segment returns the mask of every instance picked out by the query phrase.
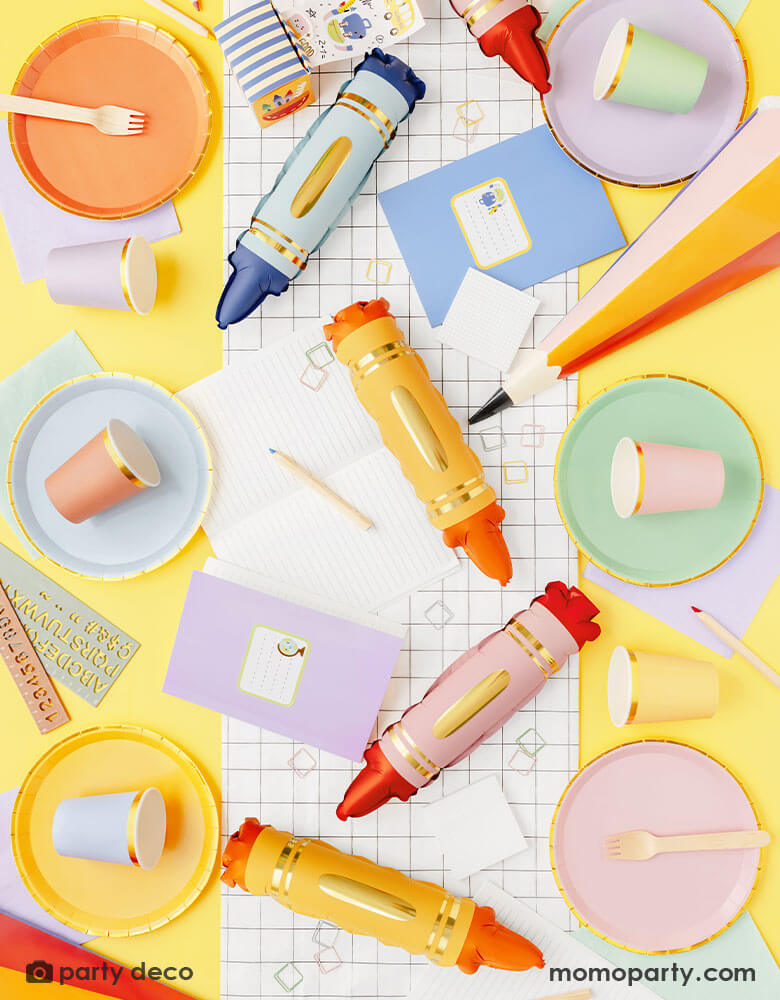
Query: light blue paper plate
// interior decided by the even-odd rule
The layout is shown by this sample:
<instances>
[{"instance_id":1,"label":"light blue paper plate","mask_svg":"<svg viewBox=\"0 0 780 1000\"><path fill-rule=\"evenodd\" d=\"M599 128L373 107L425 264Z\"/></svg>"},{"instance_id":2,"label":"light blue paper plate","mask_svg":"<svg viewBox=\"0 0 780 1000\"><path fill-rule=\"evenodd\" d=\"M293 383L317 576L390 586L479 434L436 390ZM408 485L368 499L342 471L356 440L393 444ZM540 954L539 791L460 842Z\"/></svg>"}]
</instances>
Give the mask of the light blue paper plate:
<instances>
[{"instance_id":1,"label":"light blue paper plate","mask_svg":"<svg viewBox=\"0 0 780 1000\"><path fill-rule=\"evenodd\" d=\"M172 558L186 545L201 524L210 494L212 474L208 444L191 412L163 387L142 378L115 373L102 373L75 378L52 391L25 417L12 447L8 469L9 496L17 521L30 544L54 563L78 575L106 580L122 579L149 572ZM111 418L121 419L135 429L154 454L162 474L160 484L80 524L72 524L57 512L44 490L44 479L104 427Z\"/></svg>"}]
</instances>

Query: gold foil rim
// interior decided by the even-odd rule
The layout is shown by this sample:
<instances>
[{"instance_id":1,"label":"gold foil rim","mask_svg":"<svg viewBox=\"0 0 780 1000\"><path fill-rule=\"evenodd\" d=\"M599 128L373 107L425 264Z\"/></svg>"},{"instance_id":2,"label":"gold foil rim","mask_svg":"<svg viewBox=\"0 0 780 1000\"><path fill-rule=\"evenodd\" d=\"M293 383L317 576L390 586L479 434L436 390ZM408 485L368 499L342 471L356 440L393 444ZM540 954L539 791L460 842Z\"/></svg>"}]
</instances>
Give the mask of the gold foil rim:
<instances>
[{"instance_id":1,"label":"gold foil rim","mask_svg":"<svg viewBox=\"0 0 780 1000\"><path fill-rule=\"evenodd\" d=\"M681 177L662 182L638 183L603 174L581 160L570 151L558 135L549 116L544 95L540 95L542 111L547 125L555 141L566 154L584 170L603 181L624 187L640 189L660 189L681 184L691 178L696 171ZM750 70L746 52L734 27L720 10L709 0L700 0L722 19L731 33L740 55L745 70L745 93L742 109L735 130L745 121L749 104L750 92ZM567 11L552 31L546 43L545 49L548 54L552 41L564 22L580 4L587 0L578 0L575 4Z\"/></svg>"},{"instance_id":2,"label":"gold foil rim","mask_svg":"<svg viewBox=\"0 0 780 1000\"><path fill-rule=\"evenodd\" d=\"M623 52L617 69L610 85L602 100L608 100L614 93L621 80L628 62L634 38L635 30L633 24L629 24Z\"/></svg>"},{"instance_id":3,"label":"gold foil rim","mask_svg":"<svg viewBox=\"0 0 780 1000\"><path fill-rule=\"evenodd\" d=\"M137 856L136 827L138 812L144 792L142 791L137 793L130 805L127 821L127 847L129 859L133 865L140 868L140 864Z\"/></svg>"},{"instance_id":4,"label":"gold foil rim","mask_svg":"<svg viewBox=\"0 0 780 1000\"><path fill-rule=\"evenodd\" d=\"M645 375L626 377L598 391L582 406L578 406L577 413L563 433L556 456L554 472L554 488L556 503L562 522L571 540L584 560L593 564L614 578L629 583L650 588L677 586L703 577L713 572L734 556L749 538L761 510L765 483L764 467L756 439L751 428L736 408L720 393L709 386L692 378L661 373L651 373ZM662 378L689 383L710 392L731 409L741 421L753 443L760 472L760 487L755 514L743 538L731 552L715 565L696 575L680 580L654 583L636 580L621 575L599 562L581 547L568 524L561 505L558 479L561 453L566 439L582 413L592 403L603 394L624 384L645 379L660 379Z\"/></svg>"},{"instance_id":5,"label":"gold foil rim","mask_svg":"<svg viewBox=\"0 0 780 1000\"><path fill-rule=\"evenodd\" d=\"M24 63L10 91L15 95L29 67L49 43L71 30L95 22L108 22L146 28L168 40L171 48L183 54L184 61L190 63L207 103L206 126L203 132L203 141L196 160L183 181L174 189L165 193L159 200L135 212L122 212L110 215L80 211L57 201L29 175L17 148L13 127L13 113L8 115L9 140L12 152L19 168L32 187L47 201L59 209L77 217L107 221L138 217L159 207L174 198L191 180L200 167L205 156L211 136L213 119L212 96L200 66L186 47L168 31L150 22L121 15L103 15L80 19L70 23L53 33L37 46Z\"/></svg>"},{"instance_id":6,"label":"gold foil rim","mask_svg":"<svg viewBox=\"0 0 780 1000\"><path fill-rule=\"evenodd\" d=\"M762 828L757 816L755 807L743 784L728 767L711 754L690 743L666 738L646 738L627 742L611 748L595 756L586 764L580 767L568 782L555 808L550 826L549 847L551 870L559 892L570 911L578 921L599 938L616 947L636 954L653 955L679 954L694 950L715 939L735 923L747 909L755 894L762 868L760 859L756 867L756 875L753 886L741 908L730 921L709 937L690 945L677 949L660 950L656 951L633 948L603 934L591 925L577 911L569 899L561 883L554 856L554 832L561 807L570 789L583 773L599 759L624 747L648 743L661 743L679 746L696 751L722 767L741 789L753 812L758 830ZM759 859L764 856L760 852Z\"/></svg>"},{"instance_id":7,"label":"gold foil rim","mask_svg":"<svg viewBox=\"0 0 780 1000\"><path fill-rule=\"evenodd\" d=\"M6 478L9 502L16 524L30 547L54 565L79 578L112 582L135 578L151 572L173 559L188 545L200 527L209 504L213 485L213 468L208 441L200 423L188 406L157 382L138 376L112 371L102 371L73 378L52 389L28 413L20 425L12 442L8 460ZM107 575L95 576L83 573L55 560L31 538L18 512L13 492L12 479L13 462L20 437L29 421L40 408L54 395L69 385L89 379L106 377L119 377L150 385L174 401L192 422L203 446L207 462L208 483L202 506L194 520L192 530L176 549L152 565L132 573L115 576Z\"/></svg>"}]
</instances>

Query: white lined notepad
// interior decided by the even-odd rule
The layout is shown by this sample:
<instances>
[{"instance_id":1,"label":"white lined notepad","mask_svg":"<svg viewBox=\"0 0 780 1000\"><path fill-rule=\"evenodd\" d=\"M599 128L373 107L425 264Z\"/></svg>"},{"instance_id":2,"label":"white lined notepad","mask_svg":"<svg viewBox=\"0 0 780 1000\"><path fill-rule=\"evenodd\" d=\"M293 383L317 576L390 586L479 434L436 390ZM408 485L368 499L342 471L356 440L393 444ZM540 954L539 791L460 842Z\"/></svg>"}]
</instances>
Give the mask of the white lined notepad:
<instances>
[{"instance_id":1,"label":"white lined notepad","mask_svg":"<svg viewBox=\"0 0 780 1000\"><path fill-rule=\"evenodd\" d=\"M203 525L218 557L269 576L284 584L302 587L373 611L456 570L458 558L444 546L440 533L431 526L409 483L403 478L396 460L384 447L375 424L356 399L346 368L334 360L323 369L328 378L316 393L299 381L309 361L306 353L323 341L322 325L316 322L262 352L252 364L227 367L177 394L197 414L212 449L215 472L213 497ZM375 526L364 533L277 465L268 449L273 447L291 456L372 520Z\"/></svg>"}]
</instances>

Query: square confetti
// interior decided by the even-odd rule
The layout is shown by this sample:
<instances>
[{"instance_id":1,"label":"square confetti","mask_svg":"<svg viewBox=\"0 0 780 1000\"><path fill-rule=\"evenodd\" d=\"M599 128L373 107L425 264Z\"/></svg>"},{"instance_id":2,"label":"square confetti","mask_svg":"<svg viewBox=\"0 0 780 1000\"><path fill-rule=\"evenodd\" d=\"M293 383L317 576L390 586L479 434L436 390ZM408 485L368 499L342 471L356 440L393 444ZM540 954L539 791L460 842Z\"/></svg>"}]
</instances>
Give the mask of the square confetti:
<instances>
[{"instance_id":1,"label":"square confetti","mask_svg":"<svg viewBox=\"0 0 780 1000\"><path fill-rule=\"evenodd\" d=\"M321 370L334 361L335 357L328 343L324 341L309 349L305 352L309 361L316 369Z\"/></svg>"},{"instance_id":2,"label":"square confetti","mask_svg":"<svg viewBox=\"0 0 780 1000\"><path fill-rule=\"evenodd\" d=\"M504 482L507 484L527 484L529 480L527 463L522 460L504 462L503 469Z\"/></svg>"},{"instance_id":3,"label":"square confetti","mask_svg":"<svg viewBox=\"0 0 780 1000\"><path fill-rule=\"evenodd\" d=\"M295 990L303 981L303 975L297 967L292 963L287 963L277 970L274 974L274 978L285 991L289 993Z\"/></svg>"},{"instance_id":4,"label":"square confetti","mask_svg":"<svg viewBox=\"0 0 780 1000\"><path fill-rule=\"evenodd\" d=\"M300 383L315 392L319 390L327 379L328 372L316 367L310 362L303 371L299 379Z\"/></svg>"},{"instance_id":5,"label":"square confetti","mask_svg":"<svg viewBox=\"0 0 780 1000\"><path fill-rule=\"evenodd\" d=\"M546 744L546 742L539 732L533 727L524 731L515 741L523 752L529 757L536 757L541 750Z\"/></svg>"},{"instance_id":6,"label":"square confetti","mask_svg":"<svg viewBox=\"0 0 780 1000\"><path fill-rule=\"evenodd\" d=\"M366 278L371 281L381 284L388 283L392 270L392 263L388 261L379 259L373 259L369 261L366 273Z\"/></svg>"},{"instance_id":7,"label":"square confetti","mask_svg":"<svg viewBox=\"0 0 780 1000\"><path fill-rule=\"evenodd\" d=\"M438 600L428 607L424 613L427 620L435 629L440 630L454 617L454 612L440 600Z\"/></svg>"},{"instance_id":8,"label":"square confetti","mask_svg":"<svg viewBox=\"0 0 780 1000\"><path fill-rule=\"evenodd\" d=\"M332 946L328 946L315 954L315 960L321 972L326 975L331 972L336 971L342 964L341 959L336 950Z\"/></svg>"},{"instance_id":9,"label":"square confetti","mask_svg":"<svg viewBox=\"0 0 780 1000\"><path fill-rule=\"evenodd\" d=\"M317 765L317 760L307 748L300 748L288 761L288 765L295 773L299 777L304 778L313 771Z\"/></svg>"}]
</instances>

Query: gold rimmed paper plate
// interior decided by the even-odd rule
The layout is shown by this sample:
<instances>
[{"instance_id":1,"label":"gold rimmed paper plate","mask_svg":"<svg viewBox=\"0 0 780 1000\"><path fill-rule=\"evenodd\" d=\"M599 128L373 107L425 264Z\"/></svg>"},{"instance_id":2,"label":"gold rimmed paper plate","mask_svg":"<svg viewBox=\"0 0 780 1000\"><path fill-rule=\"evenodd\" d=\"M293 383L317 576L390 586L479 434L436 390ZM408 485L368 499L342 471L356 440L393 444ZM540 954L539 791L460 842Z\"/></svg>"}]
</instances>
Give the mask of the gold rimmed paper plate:
<instances>
[{"instance_id":1,"label":"gold rimmed paper plate","mask_svg":"<svg viewBox=\"0 0 780 1000\"><path fill-rule=\"evenodd\" d=\"M106 136L91 126L16 114L7 116L12 150L23 173L36 190L55 206L78 216L104 220L134 217L170 200L194 175L206 153L212 122L210 95L200 69L188 50L169 33L151 24L126 17L95 17L68 25L41 43L24 65L12 90L16 95L87 107L114 105L141 112L147 117L142 135Z\"/></svg>"},{"instance_id":2,"label":"gold rimmed paper plate","mask_svg":"<svg viewBox=\"0 0 780 1000\"><path fill-rule=\"evenodd\" d=\"M8 468L9 500L20 527L30 545L60 567L81 576L105 580L121 580L152 571L174 557L192 539L203 520L210 496L212 471L209 448L197 420L187 407L161 385L136 376L107 372L81 376L54 389L32 409L23 422L12 445ZM104 429L110 419L122 419L138 433L154 455L160 470L161 483L78 524L70 523L55 509L45 490L46 478L97 433Z\"/></svg>"},{"instance_id":3,"label":"gold rimmed paper plate","mask_svg":"<svg viewBox=\"0 0 780 1000\"><path fill-rule=\"evenodd\" d=\"M681 183L703 167L731 137L747 113L749 90L748 63L738 36L726 17L709 0L677 0L660 3L656 0L579 0L564 16L551 34L546 50L551 68L551 90L541 98L544 116L558 145L580 166L603 180L631 187L658 188ZM692 110L684 115L593 98L593 84L602 49L615 23L621 18L707 58L709 69L702 93Z\"/></svg>"},{"instance_id":4,"label":"gold rimmed paper plate","mask_svg":"<svg viewBox=\"0 0 780 1000\"><path fill-rule=\"evenodd\" d=\"M563 523L578 549L593 563L620 580L647 586L669 586L689 581L713 571L736 552L750 534L759 512L763 494L763 473L760 454L752 432L737 410L715 391L690 379L668 375L650 375L625 380L599 393L580 410L563 435L555 467L555 496ZM610 490L610 474L613 451L621 437L717 451L723 457L726 483L720 504L709 509L619 517L614 508Z\"/></svg>"},{"instance_id":5,"label":"gold rimmed paper plate","mask_svg":"<svg viewBox=\"0 0 780 1000\"><path fill-rule=\"evenodd\" d=\"M192 904L205 887L214 870L219 844L219 823L216 802L203 773L179 747L157 733L131 725L108 725L82 730L50 749L32 768L19 791L13 811L11 836L15 861L24 884L35 900L54 917L74 930L98 936L121 937L148 932L174 919ZM65 798L138 790L157 786L164 798L167 815L167 833L161 861L149 872L135 867L63 857L57 854L52 843L52 822L57 806Z\"/></svg>"},{"instance_id":6,"label":"gold rimmed paper plate","mask_svg":"<svg viewBox=\"0 0 780 1000\"><path fill-rule=\"evenodd\" d=\"M664 853L646 861L623 861L607 856L603 841L617 834L642 829L659 836L701 832L753 831L761 828L751 801L741 784L727 768L711 756L689 745L669 740L640 740L605 752L578 771L565 790L554 813L550 834L551 866L562 896L578 920L599 936L618 947L650 955L690 950L717 936L735 921L749 903L760 869L760 849Z\"/></svg>"}]
</instances>

